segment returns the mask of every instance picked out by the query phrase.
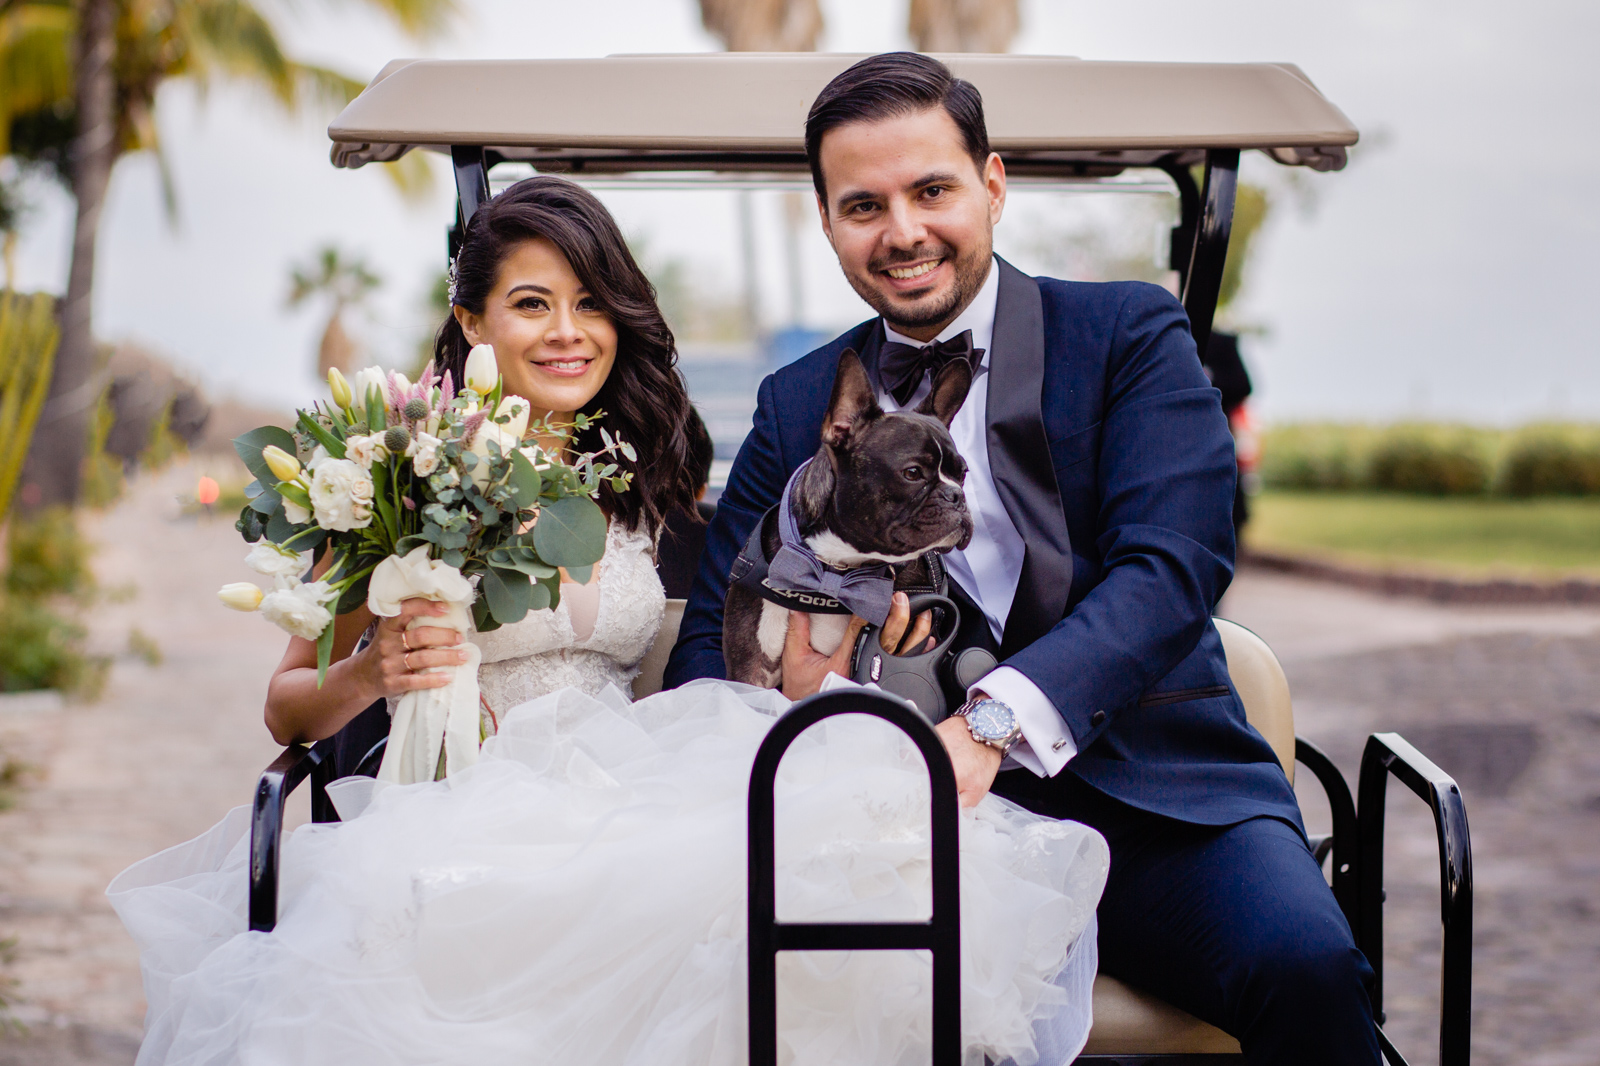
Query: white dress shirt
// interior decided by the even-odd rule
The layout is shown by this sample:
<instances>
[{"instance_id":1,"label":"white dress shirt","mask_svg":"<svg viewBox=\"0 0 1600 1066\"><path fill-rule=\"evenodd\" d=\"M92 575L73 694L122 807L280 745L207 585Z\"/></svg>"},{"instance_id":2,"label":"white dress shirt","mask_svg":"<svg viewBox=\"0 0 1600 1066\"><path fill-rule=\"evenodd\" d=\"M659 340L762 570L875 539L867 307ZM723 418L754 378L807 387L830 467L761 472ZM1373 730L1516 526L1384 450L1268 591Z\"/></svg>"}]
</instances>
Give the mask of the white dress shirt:
<instances>
[{"instance_id":1,"label":"white dress shirt","mask_svg":"<svg viewBox=\"0 0 1600 1066\"><path fill-rule=\"evenodd\" d=\"M933 340L941 342L971 329L973 347L983 349L979 372L950 428L956 447L969 466L964 489L975 530L966 550L953 550L943 557L949 574L982 610L998 643L1017 591L1026 546L1006 511L996 489L988 461L986 405L990 358L998 300L999 272L992 263L985 282L969 306ZM1032 681L1014 668L1001 665L968 690L980 690L1012 707L1023 736L1007 757L1038 775L1053 776L1077 753L1077 746L1054 705ZM920 347L925 343L896 332L885 323L887 340ZM931 381L924 379L905 407L915 407L931 390ZM901 409L890 395L879 392L879 403L887 413Z\"/></svg>"}]
</instances>

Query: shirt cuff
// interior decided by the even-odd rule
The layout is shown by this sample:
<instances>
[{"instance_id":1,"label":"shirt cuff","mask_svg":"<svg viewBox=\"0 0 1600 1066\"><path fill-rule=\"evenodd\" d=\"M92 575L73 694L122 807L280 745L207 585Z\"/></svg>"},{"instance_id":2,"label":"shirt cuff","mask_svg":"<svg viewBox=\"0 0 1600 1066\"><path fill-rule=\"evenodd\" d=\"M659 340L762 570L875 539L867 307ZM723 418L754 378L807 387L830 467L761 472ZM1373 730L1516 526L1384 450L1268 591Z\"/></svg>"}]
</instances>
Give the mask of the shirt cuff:
<instances>
[{"instance_id":1,"label":"shirt cuff","mask_svg":"<svg viewBox=\"0 0 1600 1066\"><path fill-rule=\"evenodd\" d=\"M1013 762L1041 777L1055 776L1079 751L1054 705L1028 677L1012 667L1000 666L969 687L968 697L978 690L1010 706L1021 729L1022 738L1008 753L1006 763Z\"/></svg>"}]
</instances>

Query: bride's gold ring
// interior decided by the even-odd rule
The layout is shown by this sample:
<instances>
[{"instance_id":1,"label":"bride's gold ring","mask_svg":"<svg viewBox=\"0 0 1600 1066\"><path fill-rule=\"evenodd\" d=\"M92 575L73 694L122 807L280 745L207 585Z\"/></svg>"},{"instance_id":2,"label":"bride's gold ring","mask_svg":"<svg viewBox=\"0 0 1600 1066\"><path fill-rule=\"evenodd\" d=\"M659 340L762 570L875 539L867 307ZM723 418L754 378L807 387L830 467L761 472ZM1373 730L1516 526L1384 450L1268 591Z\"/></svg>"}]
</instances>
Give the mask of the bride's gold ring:
<instances>
[{"instance_id":1,"label":"bride's gold ring","mask_svg":"<svg viewBox=\"0 0 1600 1066\"><path fill-rule=\"evenodd\" d=\"M408 631L406 630L402 630L402 643L407 653L414 649L409 648Z\"/></svg>"},{"instance_id":2,"label":"bride's gold ring","mask_svg":"<svg viewBox=\"0 0 1600 1066\"><path fill-rule=\"evenodd\" d=\"M405 665L408 672L415 672L414 668L411 667L409 663L409 650L403 655L403 662Z\"/></svg>"}]
</instances>

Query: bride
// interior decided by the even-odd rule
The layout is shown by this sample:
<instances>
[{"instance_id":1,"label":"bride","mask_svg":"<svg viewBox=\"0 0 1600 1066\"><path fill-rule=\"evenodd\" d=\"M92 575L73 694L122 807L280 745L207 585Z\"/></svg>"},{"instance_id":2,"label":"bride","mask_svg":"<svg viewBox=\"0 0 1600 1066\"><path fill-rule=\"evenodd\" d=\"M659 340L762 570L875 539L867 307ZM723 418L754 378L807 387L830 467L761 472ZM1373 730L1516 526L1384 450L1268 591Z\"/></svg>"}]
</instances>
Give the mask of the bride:
<instances>
[{"instance_id":1,"label":"bride","mask_svg":"<svg viewBox=\"0 0 1600 1066\"><path fill-rule=\"evenodd\" d=\"M139 1064L514 1063L718 1066L745 1062L745 794L755 747L789 702L779 693L708 681L629 702L630 683L662 620L665 599L651 559L664 516L693 502L684 428L689 410L669 330L612 217L593 195L564 180L537 176L510 187L473 216L458 259L452 313L437 335L436 361L459 381L469 347L492 343L507 390L561 420L595 409L639 454L626 491L600 490L610 526L604 555L587 584L564 581L559 605L487 634L405 625L437 605L413 599L398 618L374 620L364 607L338 618L333 665L319 690L314 644L294 638L269 687L265 722L279 743L330 737L375 699L444 684L469 639L481 649L480 687L498 726L476 764L441 781L399 786L352 778L331 788L344 822L300 826L284 844L279 925L270 933L246 931L248 808L237 808L205 835L140 862L114 879L107 894L141 949L149 1016ZM1040 818L992 795L961 814L962 1019L967 1061L1069 1062L1086 1038L1095 961L1093 916L1109 863L1104 841L1087 827ZM778 776L778 917L791 921L915 920L929 915L927 775L914 747L887 724L846 716L812 729L791 748ZM884 1065L927 1061L931 967L919 952L785 954L779 984L781 1057L796 1066Z\"/></svg>"}]
</instances>

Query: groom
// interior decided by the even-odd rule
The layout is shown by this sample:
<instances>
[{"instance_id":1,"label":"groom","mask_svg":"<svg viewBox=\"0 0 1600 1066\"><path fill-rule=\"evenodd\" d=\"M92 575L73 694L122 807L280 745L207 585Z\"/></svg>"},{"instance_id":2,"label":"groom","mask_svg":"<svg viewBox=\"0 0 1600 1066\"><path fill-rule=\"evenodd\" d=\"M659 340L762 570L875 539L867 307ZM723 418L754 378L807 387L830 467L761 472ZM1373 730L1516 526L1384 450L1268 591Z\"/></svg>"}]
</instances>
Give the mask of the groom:
<instances>
[{"instance_id":1,"label":"groom","mask_svg":"<svg viewBox=\"0 0 1600 1066\"><path fill-rule=\"evenodd\" d=\"M970 468L965 487L976 530L969 547L945 557L963 613L962 643L990 647L1002 664L962 696L987 703L982 714L947 719L939 727L967 804L991 790L1043 815L1087 822L1109 839L1113 867L1098 913L1101 968L1237 1036L1250 1063L1370 1065L1380 1061L1366 986L1372 975L1307 846L1294 794L1270 746L1247 724L1210 614L1232 577L1234 454L1218 396L1201 369L1182 306L1161 288L1138 283L1087 284L1028 277L992 254L992 232L1004 209L1007 176L989 147L979 92L929 57L902 52L865 59L834 79L812 105L805 140L824 230L851 285L880 314L762 382L753 429L730 472L667 673L668 685L723 675L722 606L730 565L761 514L776 502L790 474L815 452L840 351L860 351L886 411L915 406L930 387L930 373L954 357L973 362L976 381L950 429ZM788 696L808 695L843 662L816 654L793 628L782 666ZM906 624L903 604L887 630Z\"/></svg>"}]
</instances>

